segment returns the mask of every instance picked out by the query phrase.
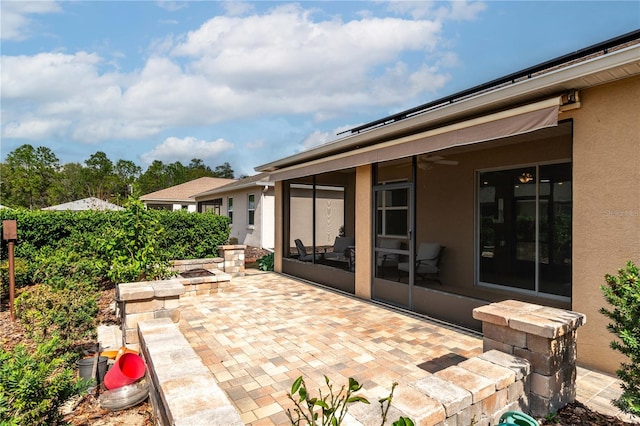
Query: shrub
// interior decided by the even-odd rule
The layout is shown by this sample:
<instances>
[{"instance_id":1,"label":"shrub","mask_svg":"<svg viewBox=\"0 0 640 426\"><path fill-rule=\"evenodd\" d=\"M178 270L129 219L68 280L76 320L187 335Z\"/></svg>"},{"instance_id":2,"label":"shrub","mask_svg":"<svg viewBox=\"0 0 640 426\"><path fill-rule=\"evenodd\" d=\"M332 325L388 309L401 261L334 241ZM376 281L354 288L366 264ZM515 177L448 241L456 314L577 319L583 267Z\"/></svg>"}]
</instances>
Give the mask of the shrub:
<instances>
[{"instance_id":1,"label":"shrub","mask_svg":"<svg viewBox=\"0 0 640 426\"><path fill-rule=\"evenodd\" d=\"M230 234L229 221L227 217L217 215L212 212L192 213L185 211L177 211L155 210L151 212L165 231L160 237L159 247L168 253L171 259L188 259L214 257L218 257L218 246L226 244Z\"/></svg>"},{"instance_id":2,"label":"shrub","mask_svg":"<svg viewBox=\"0 0 640 426\"><path fill-rule=\"evenodd\" d=\"M37 255L34 262L36 266L33 278L33 282L45 283L55 289L61 289L81 283L88 290L92 289L97 291L99 284L103 281L106 274L106 262L96 257L86 257L86 252L81 250L76 250L72 247L63 247L56 249L45 247Z\"/></svg>"},{"instance_id":3,"label":"shrub","mask_svg":"<svg viewBox=\"0 0 640 426\"><path fill-rule=\"evenodd\" d=\"M21 258L15 258L14 262L15 284L16 289L24 287L32 283L32 272L28 267L27 262ZM3 300L8 297L9 289L9 269L8 260L2 260L0 263L0 299Z\"/></svg>"},{"instance_id":4,"label":"shrub","mask_svg":"<svg viewBox=\"0 0 640 426\"><path fill-rule=\"evenodd\" d=\"M67 287L61 290L56 290L46 285L36 285L23 291L16 299L16 315L25 329L28 335L38 343L45 342L53 336L59 336L61 346L69 347L86 339L94 339L96 335L96 318L98 311L98 307L96 299L96 292L81 285Z\"/></svg>"},{"instance_id":5,"label":"shrub","mask_svg":"<svg viewBox=\"0 0 640 426\"><path fill-rule=\"evenodd\" d=\"M620 352L628 358L630 362L623 362L616 372L617 376L622 380L622 395L613 403L624 412L640 415L640 278L638 268L633 262L629 261L624 269L619 269L618 276L605 275L606 284L601 288L608 303L613 306L613 310L602 307L599 311L614 322L607 325L607 329L619 338L610 343L611 348Z\"/></svg>"},{"instance_id":6,"label":"shrub","mask_svg":"<svg viewBox=\"0 0 640 426\"><path fill-rule=\"evenodd\" d=\"M123 214L121 222L116 226L111 227L98 245L106 262L110 266L105 273L111 282L116 283L157 279L172 276L169 271L170 263L167 253L160 249L158 239L164 232L158 221L144 206L140 200L130 199Z\"/></svg>"},{"instance_id":7,"label":"shrub","mask_svg":"<svg viewBox=\"0 0 640 426\"><path fill-rule=\"evenodd\" d=\"M62 420L59 409L62 404L72 396L85 391L89 382L76 379L74 370L69 367L71 360L70 356L52 357L58 344L57 338L48 342L40 345L33 354L28 353L23 345L18 345L11 351L7 351L0 347L0 424L25 426L36 425L52 425L61 424Z\"/></svg>"},{"instance_id":8,"label":"shrub","mask_svg":"<svg viewBox=\"0 0 640 426\"><path fill-rule=\"evenodd\" d=\"M257 264L259 269L263 271L273 271L274 269L274 253L270 253L264 256L263 256L257 260Z\"/></svg>"},{"instance_id":9,"label":"shrub","mask_svg":"<svg viewBox=\"0 0 640 426\"><path fill-rule=\"evenodd\" d=\"M52 259L44 265L37 264L61 250L65 251L64 256L76 262L94 262L93 267L88 269L88 265L76 265L73 274L77 272L82 276L86 273L100 274L97 281L107 278L109 270L115 283L121 282L120 275L136 275L135 270L161 268L166 259L187 259L209 257L216 257L218 253L217 246L226 244L229 238L229 218L210 213L192 213L176 211L145 210L143 204L136 200L130 200L127 211L37 211L0 209L0 229L3 220L13 219L18 221L18 241L15 247L15 256L25 260L31 269L35 269L57 281L65 274L59 259ZM0 259L7 259L7 245L2 242ZM142 247L142 251L134 255L131 250ZM72 256L71 252L75 252L78 256Z\"/></svg>"}]
</instances>

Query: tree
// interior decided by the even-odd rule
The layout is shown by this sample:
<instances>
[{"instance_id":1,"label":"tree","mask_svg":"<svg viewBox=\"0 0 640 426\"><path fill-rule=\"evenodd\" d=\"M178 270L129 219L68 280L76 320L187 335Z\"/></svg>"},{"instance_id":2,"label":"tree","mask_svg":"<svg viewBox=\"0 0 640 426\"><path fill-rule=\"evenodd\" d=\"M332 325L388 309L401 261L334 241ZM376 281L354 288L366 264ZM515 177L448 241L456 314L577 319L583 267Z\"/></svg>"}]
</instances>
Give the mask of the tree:
<instances>
[{"instance_id":1,"label":"tree","mask_svg":"<svg viewBox=\"0 0 640 426\"><path fill-rule=\"evenodd\" d=\"M189 181L191 176L189 168L184 166L180 161L178 161L165 166L166 183L166 187L168 187L180 184Z\"/></svg>"},{"instance_id":2,"label":"tree","mask_svg":"<svg viewBox=\"0 0 640 426\"><path fill-rule=\"evenodd\" d=\"M122 159L117 161L114 167L115 177L114 193L115 193L119 203L120 205L126 200L128 196L133 194L133 186L142 171L141 167L131 161Z\"/></svg>"},{"instance_id":3,"label":"tree","mask_svg":"<svg viewBox=\"0 0 640 426\"><path fill-rule=\"evenodd\" d=\"M216 166L214 170L213 175L215 177L233 179L234 177L234 172L229 163L227 162L226 162L221 165Z\"/></svg>"},{"instance_id":4,"label":"tree","mask_svg":"<svg viewBox=\"0 0 640 426\"><path fill-rule=\"evenodd\" d=\"M141 195L147 194L168 187L167 182L166 167L160 160L155 160L137 180L137 185Z\"/></svg>"},{"instance_id":5,"label":"tree","mask_svg":"<svg viewBox=\"0 0 640 426\"><path fill-rule=\"evenodd\" d=\"M62 166L56 175L49 192L51 204L60 204L84 198L86 198L88 193L84 181L84 169L80 163L69 163Z\"/></svg>"},{"instance_id":6,"label":"tree","mask_svg":"<svg viewBox=\"0 0 640 426\"><path fill-rule=\"evenodd\" d=\"M113 182L113 163L104 152L99 151L90 156L85 162L86 166L84 170L85 180L89 196L103 200L107 200L111 198Z\"/></svg>"},{"instance_id":7,"label":"tree","mask_svg":"<svg viewBox=\"0 0 640 426\"><path fill-rule=\"evenodd\" d=\"M30 209L39 208L47 206L49 200L48 191L59 167L59 160L49 148L43 147L35 148L28 143L17 148L7 155L6 163L2 169L2 200L14 206L28 207Z\"/></svg>"}]
</instances>

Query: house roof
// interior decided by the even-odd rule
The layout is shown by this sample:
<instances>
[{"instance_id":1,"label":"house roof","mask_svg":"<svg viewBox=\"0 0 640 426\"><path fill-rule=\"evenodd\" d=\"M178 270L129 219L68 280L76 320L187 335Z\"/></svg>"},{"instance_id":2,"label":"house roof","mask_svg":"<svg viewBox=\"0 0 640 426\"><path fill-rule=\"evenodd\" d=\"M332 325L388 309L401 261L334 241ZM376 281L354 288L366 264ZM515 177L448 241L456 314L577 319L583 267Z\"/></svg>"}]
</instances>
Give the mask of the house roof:
<instances>
[{"instance_id":1,"label":"house roof","mask_svg":"<svg viewBox=\"0 0 640 426\"><path fill-rule=\"evenodd\" d=\"M124 210L124 208L122 207L94 197L91 197L83 199L77 200L70 202L43 208L42 210L48 210L63 211L67 210L74 211L97 210Z\"/></svg>"},{"instance_id":2,"label":"house roof","mask_svg":"<svg viewBox=\"0 0 640 426\"><path fill-rule=\"evenodd\" d=\"M167 188L144 195L139 198L143 201L158 201L169 202L173 201L180 202L194 202L194 195L235 182L237 181L234 179L207 177L202 177L197 179Z\"/></svg>"},{"instance_id":3,"label":"house roof","mask_svg":"<svg viewBox=\"0 0 640 426\"><path fill-rule=\"evenodd\" d=\"M205 196L226 193L256 186L273 186L273 182L269 182L269 173L260 173L255 175L241 179L223 186L212 189L199 193L193 195L193 198L199 198Z\"/></svg>"},{"instance_id":4,"label":"house roof","mask_svg":"<svg viewBox=\"0 0 640 426\"><path fill-rule=\"evenodd\" d=\"M446 125L505 110L517 106L564 94L585 88L599 85L640 74L640 29L621 36L555 59L456 94L352 129L350 135L315 148L256 167L255 171L272 172L312 161L374 145L421 131L440 128Z\"/></svg>"}]
</instances>

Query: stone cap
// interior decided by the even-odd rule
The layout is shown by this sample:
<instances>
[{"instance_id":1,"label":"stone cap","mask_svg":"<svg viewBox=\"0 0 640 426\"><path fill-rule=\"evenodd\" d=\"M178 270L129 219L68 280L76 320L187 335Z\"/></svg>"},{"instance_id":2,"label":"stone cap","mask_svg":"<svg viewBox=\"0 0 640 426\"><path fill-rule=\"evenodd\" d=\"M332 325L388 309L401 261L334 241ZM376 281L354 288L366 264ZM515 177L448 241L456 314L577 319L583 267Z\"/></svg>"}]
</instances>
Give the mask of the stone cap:
<instances>
[{"instance_id":1,"label":"stone cap","mask_svg":"<svg viewBox=\"0 0 640 426\"><path fill-rule=\"evenodd\" d=\"M246 249L246 245L221 245L217 247L219 248L217 249L229 250L233 250Z\"/></svg>"},{"instance_id":2,"label":"stone cap","mask_svg":"<svg viewBox=\"0 0 640 426\"><path fill-rule=\"evenodd\" d=\"M513 300L506 300L473 309L473 318L481 321L506 327L534 335L554 339L570 332L586 323L586 315L577 312L549 307Z\"/></svg>"},{"instance_id":3,"label":"stone cap","mask_svg":"<svg viewBox=\"0 0 640 426\"><path fill-rule=\"evenodd\" d=\"M224 258L220 257L211 257L209 258L188 259L172 260L173 266L192 265L199 265L209 263L219 263L224 261Z\"/></svg>"},{"instance_id":4,"label":"stone cap","mask_svg":"<svg viewBox=\"0 0 640 426\"><path fill-rule=\"evenodd\" d=\"M118 284L117 288L119 301L145 300L149 299L166 297L179 296L185 293L184 285L179 280L174 279L170 280L165 280L149 281L125 283Z\"/></svg>"}]
</instances>

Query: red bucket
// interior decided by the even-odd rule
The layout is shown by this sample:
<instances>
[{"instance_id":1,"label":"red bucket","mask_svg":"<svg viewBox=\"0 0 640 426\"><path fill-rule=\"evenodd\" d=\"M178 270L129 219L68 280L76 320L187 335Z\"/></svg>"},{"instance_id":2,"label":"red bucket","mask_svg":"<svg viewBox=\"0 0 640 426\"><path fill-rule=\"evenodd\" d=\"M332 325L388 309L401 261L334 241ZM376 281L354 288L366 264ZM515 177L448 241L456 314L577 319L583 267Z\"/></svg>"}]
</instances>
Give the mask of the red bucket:
<instances>
[{"instance_id":1,"label":"red bucket","mask_svg":"<svg viewBox=\"0 0 640 426\"><path fill-rule=\"evenodd\" d=\"M114 389L131 384L143 377L145 373L145 364L141 357L136 354L130 353L125 353L117 359L114 365L105 374L103 383L107 389Z\"/></svg>"}]
</instances>

